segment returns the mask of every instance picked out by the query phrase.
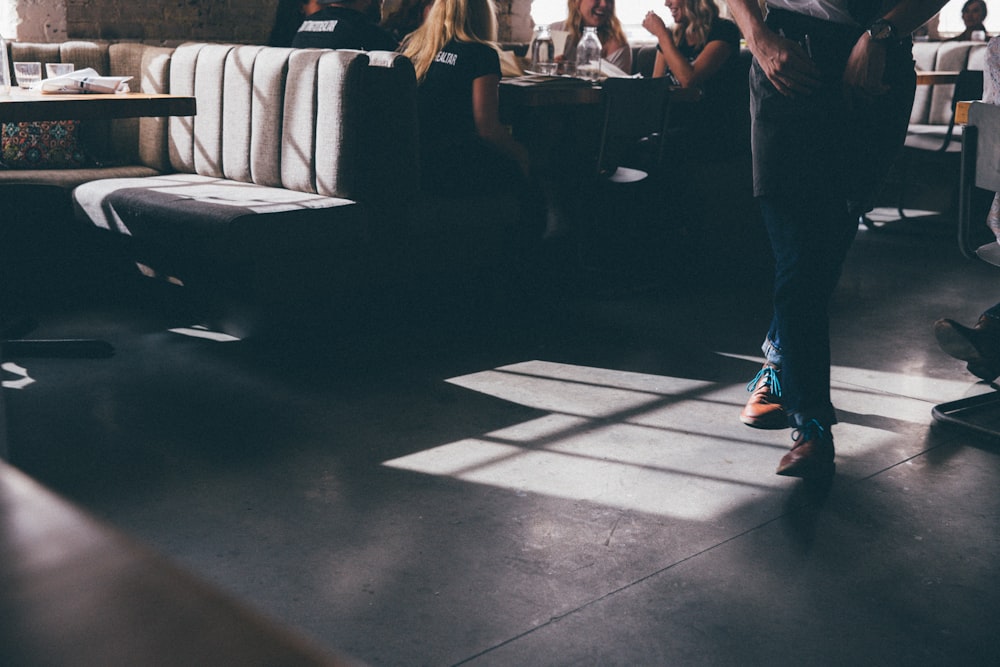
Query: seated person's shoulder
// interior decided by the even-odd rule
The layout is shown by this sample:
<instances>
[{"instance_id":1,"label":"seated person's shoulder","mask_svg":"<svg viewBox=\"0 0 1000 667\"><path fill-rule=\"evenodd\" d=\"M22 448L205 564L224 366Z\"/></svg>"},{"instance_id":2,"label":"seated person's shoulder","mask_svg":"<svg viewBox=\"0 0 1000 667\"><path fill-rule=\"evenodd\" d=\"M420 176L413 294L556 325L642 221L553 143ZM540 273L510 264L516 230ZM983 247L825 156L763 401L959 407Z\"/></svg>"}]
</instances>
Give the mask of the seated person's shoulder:
<instances>
[{"instance_id":1,"label":"seated person's shoulder","mask_svg":"<svg viewBox=\"0 0 1000 667\"><path fill-rule=\"evenodd\" d=\"M466 42L454 40L442 49L444 51L451 51L472 58L489 61L495 60L499 62L499 55L495 48L486 43L478 42Z\"/></svg>"},{"instance_id":2,"label":"seated person's shoulder","mask_svg":"<svg viewBox=\"0 0 1000 667\"><path fill-rule=\"evenodd\" d=\"M341 49L383 50L392 51L398 47L398 42L390 33L374 23L361 13L348 8L335 5L324 5L322 9L304 19L292 42L293 47L306 48L311 47Z\"/></svg>"},{"instance_id":3,"label":"seated person's shoulder","mask_svg":"<svg viewBox=\"0 0 1000 667\"><path fill-rule=\"evenodd\" d=\"M720 18L713 22L708 38L709 41L719 40L730 44L738 48L742 36L737 25L733 22L729 20Z\"/></svg>"}]
</instances>

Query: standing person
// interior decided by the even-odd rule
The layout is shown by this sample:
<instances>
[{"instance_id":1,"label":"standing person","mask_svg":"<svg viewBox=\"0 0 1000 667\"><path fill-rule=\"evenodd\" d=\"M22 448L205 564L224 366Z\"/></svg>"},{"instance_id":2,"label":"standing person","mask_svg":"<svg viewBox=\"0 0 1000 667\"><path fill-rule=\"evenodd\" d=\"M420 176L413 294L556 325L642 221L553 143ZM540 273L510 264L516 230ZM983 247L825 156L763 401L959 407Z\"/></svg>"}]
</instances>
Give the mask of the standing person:
<instances>
[{"instance_id":1,"label":"standing person","mask_svg":"<svg viewBox=\"0 0 1000 667\"><path fill-rule=\"evenodd\" d=\"M664 5L670 10L674 23L672 29L667 27L663 20L652 11L648 12L641 25L657 38L657 53L653 73L654 77L668 76L679 88L700 87L739 53L740 33L735 24L719 17L719 10L714 0L665 0Z\"/></svg>"},{"instance_id":2,"label":"standing person","mask_svg":"<svg viewBox=\"0 0 1000 667\"><path fill-rule=\"evenodd\" d=\"M567 0L568 15L567 20L550 25L551 29L568 33L561 59L570 62L575 62L576 47L582 37L584 27L595 27L602 46L602 58L627 74L631 74L632 62L631 49L621 24L615 13L615 0Z\"/></svg>"},{"instance_id":3,"label":"standing person","mask_svg":"<svg viewBox=\"0 0 1000 667\"><path fill-rule=\"evenodd\" d=\"M988 12L987 3L983 0L968 0L963 6L961 12L961 17L966 29L949 41L973 41L973 32L982 32L984 41L988 40L989 36L985 29L984 22Z\"/></svg>"},{"instance_id":4,"label":"standing person","mask_svg":"<svg viewBox=\"0 0 1000 667\"><path fill-rule=\"evenodd\" d=\"M318 0L323 7L318 11L306 17L301 24L292 41L291 46L297 48L357 49L366 51L377 50L395 51L399 43L386 31L378 26L381 16L381 0Z\"/></svg>"},{"instance_id":5,"label":"standing person","mask_svg":"<svg viewBox=\"0 0 1000 667\"><path fill-rule=\"evenodd\" d=\"M867 211L890 164L902 146L916 85L909 35L944 6L946 0L906 0L862 3L855 0L767 0L766 20L758 0L729 0L729 7L754 57L750 76L754 193L759 202L775 260L772 322L763 345L765 365L748 386L751 396L739 418L755 428L793 427L791 450L781 459L776 474L800 477L825 476L833 472L834 444L831 427L838 421L830 398L830 365L829 302L839 278L844 260L857 231L860 213Z\"/></svg>"}]
</instances>

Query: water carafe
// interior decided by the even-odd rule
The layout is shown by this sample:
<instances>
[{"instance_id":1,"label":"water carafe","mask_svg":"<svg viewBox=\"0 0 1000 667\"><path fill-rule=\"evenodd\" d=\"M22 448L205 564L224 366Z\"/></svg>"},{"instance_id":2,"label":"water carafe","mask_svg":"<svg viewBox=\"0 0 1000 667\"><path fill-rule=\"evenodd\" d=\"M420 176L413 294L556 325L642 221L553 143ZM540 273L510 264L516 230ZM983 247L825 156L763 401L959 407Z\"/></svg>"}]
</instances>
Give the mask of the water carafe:
<instances>
[{"instance_id":1,"label":"water carafe","mask_svg":"<svg viewBox=\"0 0 1000 667\"><path fill-rule=\"evenodd\" d=\"M532 69L536 72L542 74L555 74L556 70L555 53L554 43L548 26L543 26L538 27L536 36L532 45Z\"/></svg>"},{"instance_id":2,"label":"water carafe","mask_svg":"<svg viewBox=\"0 0 1000 667\"><path fill-rule=\"evenodd\" d=\"M576 48L576 68L577 76L585 79L598 80L600 76L600 66L602 47L595 27L587 26Z\"/></svg>"}]
</instances>

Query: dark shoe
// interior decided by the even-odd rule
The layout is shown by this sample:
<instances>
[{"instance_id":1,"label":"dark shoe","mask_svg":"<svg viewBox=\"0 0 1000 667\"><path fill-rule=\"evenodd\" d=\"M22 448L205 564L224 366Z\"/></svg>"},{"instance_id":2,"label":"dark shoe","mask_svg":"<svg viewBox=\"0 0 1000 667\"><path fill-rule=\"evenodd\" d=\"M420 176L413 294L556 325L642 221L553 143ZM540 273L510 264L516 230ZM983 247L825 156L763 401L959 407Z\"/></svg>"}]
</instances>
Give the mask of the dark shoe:
<instances>
[{"instance_id":1,"label":"dark shoe","mask_svg":"<svg viewBox=\"0 0 1000 667\"><path fill-rule=\"evenodd\" d=\"M969 328L949 319L938 320L934 325L934 332L941 349L953 357L967 362L967 368L973 374L989 383L1000 375L1000 323L990 317L982 316L974 327Z\"/></svg>"},{"instance_id":2,"label":"dark shoe","mask_svg":"<svg viewBox=\"0 0 1000 667\"><path fill-rule=\"evenodd\" d=\"M781 390L777 368L770 364L765 364L757 374L746 386L751 395L740 415L740 419L743 423L755 428L766 429L780 429L788 427L787 417L780 402Z\"/></svg>"},{"instance_id":3,"label":"dark shoe","mask_svg":"<svg viewBox=\"0 0 1000 667\"><path fill-rule=\"evenodd\" d=\"M792 435L794 442L792 449L781 459L776 474L786 476L805 478L817 478L831 475L834 469L834 457L835 453L832 434L814 419L794 431Z\"/></svg>"}]
</instances>

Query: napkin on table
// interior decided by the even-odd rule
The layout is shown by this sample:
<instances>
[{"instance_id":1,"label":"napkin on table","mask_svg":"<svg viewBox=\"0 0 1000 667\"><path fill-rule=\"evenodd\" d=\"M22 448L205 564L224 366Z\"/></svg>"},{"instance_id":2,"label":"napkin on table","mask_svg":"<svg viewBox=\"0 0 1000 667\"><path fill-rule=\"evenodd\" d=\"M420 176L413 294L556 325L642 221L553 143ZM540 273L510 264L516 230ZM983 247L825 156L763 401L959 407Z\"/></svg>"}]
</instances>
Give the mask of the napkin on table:
<instances>
[{"instance_id":1,"label":"napkin on table","mask_svg":"<svg viewBox=\"0 0 1000 667\"><path fill-rule=\"evenodd\" d=\"M101 76L92 68L84 68L63 76L42 80L41 85L41 93L71 94L90 93L105 93L130 92L127 82L133 77Z\"/></svg>"}]
</instances>

